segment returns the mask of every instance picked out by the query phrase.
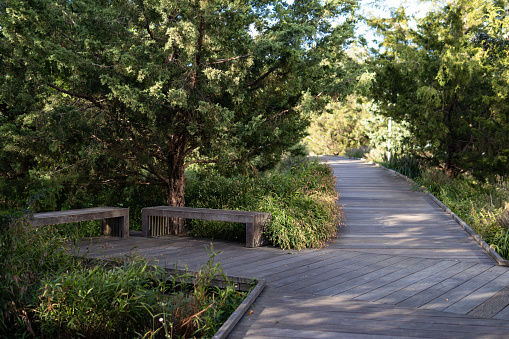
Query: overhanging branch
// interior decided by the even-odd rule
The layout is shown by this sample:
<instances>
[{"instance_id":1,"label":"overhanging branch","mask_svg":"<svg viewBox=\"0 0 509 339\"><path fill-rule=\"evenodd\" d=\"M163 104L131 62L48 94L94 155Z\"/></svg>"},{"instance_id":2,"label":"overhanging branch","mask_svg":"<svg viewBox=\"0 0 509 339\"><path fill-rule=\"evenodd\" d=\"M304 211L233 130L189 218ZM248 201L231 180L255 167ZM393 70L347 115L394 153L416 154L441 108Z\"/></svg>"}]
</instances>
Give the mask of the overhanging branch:
<instances>
[{"instance_id":1,"label":"overhanging branch","mask_svg":"<svg viewBox=\"0 0 509 339\"><path fill-rule=\"evenodd\" d=\"M87 95L68 91L60 87L50 83L46 83L46 85L58 91L69 95L87 100L91 102L97 107L100 109L104 109L104 106L98 102L92 97Z\"/></svg>"},{"instance_id":2,"label":"overhanging branch","mask_svg":"<svg viewBox=\"0 0 509 339\"><path fill-rule=\"evenodd\" d=\"M243 58L246 58L250 55L248 54L240 56L239 56L226 59L219 59L213 62L204 63L203 65L212 65L224 63L236 60Z\"/></svg>"},{"instance_id":3,"label":"overhanging branch","mask_svg":"<svg viewBox=\"0 0 509 339\"><path fill-rule=\"evenodd\" d=\"M263 80L269 75L277 69L277 67L275 66L273 66L265 73L255 80L248 84L247 85L248 87L252 87L254 86ZM250 90L253 90L259 87L253 87L255 88L250 88Z\"/></svg>"}]
</instances>

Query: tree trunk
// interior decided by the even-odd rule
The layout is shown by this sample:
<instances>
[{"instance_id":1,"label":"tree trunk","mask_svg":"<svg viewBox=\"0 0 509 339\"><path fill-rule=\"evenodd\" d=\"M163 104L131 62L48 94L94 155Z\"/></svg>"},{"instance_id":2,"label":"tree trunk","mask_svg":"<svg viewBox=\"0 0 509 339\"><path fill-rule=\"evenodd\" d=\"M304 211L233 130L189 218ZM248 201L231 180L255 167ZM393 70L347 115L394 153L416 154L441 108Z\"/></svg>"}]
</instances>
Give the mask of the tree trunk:
<instances>
[{"instance_id":1,"label":"tree trunk","mask_svg":"<svg viewBox=\"0 0 509 339\"><path fill-rule=\"evenodd\" d=\"M184 171L185 153L184 151L187 145L186 139L185 135L184 137L174 137L172 141L173 151L169 156L167 160L168 179L166 189L166 198L168 206L185 207L185 178ZM171 234L177 235L186 233L185 219L176 218L172 218L169 225Z\"/></svg>"}]
</instances>

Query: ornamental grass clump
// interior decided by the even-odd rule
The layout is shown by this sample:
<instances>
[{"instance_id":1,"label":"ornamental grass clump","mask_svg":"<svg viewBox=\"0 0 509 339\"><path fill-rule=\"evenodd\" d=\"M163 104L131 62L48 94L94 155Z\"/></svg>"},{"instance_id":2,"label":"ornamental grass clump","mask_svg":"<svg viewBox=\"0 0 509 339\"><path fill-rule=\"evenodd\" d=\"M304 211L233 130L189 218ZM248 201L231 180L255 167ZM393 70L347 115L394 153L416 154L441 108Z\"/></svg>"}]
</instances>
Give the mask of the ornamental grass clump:
<instances>
[{"instance_id":1,"label":"ornamental grass clump","mask_svg":"<svg viewBox=\"0 0 509 339\"><path fill-rule=\"evenodd\" d=\"M326 164L321 163L316 159L301 158L284 160L276 169L250 176L238 176L226 178L218 174L197 172L189 173L189 179L186 190L186 199L188 206L195 207L268 212L273 216L267 226L265 233L273 245L286 249L320 248L336 236L342 215L339 207L336 202L338 197L335 188L335 178L331 168ZM191 223L191 233L196 236L223 238L242 241L245 237L245 225L239 224L197 221Z\"/></svg>"},{"instance_id":2,"label":"ornamental grass clump","mask_svg":"<svg viewBox=\"0 0 509 339\"><path fill-rule=\"evenodd\" d=\"M219 264L212 263L215 254L211 254L207 264L197 273L177 273L169 275L164 269L149 265L146 259L139 257L127 258L122 265L97 262L94 267L70 272L44 280L40 292L36 313L42 334L47 337L72 338L76 337L107 338L115 337L134 338L140 337L149 338L206 338L212 336L242 301L246 294L236 291L233 283L225 276ZM226 288L222 289L211 287L211 280L220 275L226 283Z\"/></svg>"},{"instance_id":3,"label":"ornamental grass clump","mask_svg":"<svg viewBox=\"0 0 509 339\"><path fill-rule=\"evenodd\" d=\"M34 228L30 224L29 213L5 213L0 216L0 338L40 337L45 338L110 338L114 337L131 338L145 337L150 338L186 337L205 338L211 337L242 301L246 294L237 290L233 282L225 276L219 264L212 263L215 255L211 250L208 263L196 274L167 271L160 267L149 265L146 259L135 256L130 256L112 261L94 260L69 255L66 244L56 228L50 226ZM226 287L220 289L211 285L211 281L220 276Z\"/></svg>"}]
</instances>

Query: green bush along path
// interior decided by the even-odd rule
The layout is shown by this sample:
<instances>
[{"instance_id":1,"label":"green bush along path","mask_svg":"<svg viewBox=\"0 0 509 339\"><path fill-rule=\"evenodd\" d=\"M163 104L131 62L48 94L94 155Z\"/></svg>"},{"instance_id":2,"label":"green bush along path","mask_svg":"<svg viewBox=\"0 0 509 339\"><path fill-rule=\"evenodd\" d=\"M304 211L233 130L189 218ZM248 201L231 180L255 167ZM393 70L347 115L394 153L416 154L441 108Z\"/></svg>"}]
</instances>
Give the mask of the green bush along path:
<instances>
[{"instance_id":1,"label":"green bush along path","mask_svg":"<svg viewBox=\"0 0 509 339\"><path fill-rule=\"evenodd\" d=\"M323 249L285 250L268 247L249 249L240 244L216 240L165 236L147 239L132 236L127 240L113 238L95 242L80 242L81 251L90 250L90 256L102 257L127 253L135 245L139 253L162 264L196 269L208 260L206 248L212 244L218 254L215 258L229 276L254 277L267 280L266 288L230 334L230 338L362 338L374 336L435 338L444 337L476 338L484 336L505 338L509 331L509 268L498 266L466 232L421 192L412 191L412 186L402 178L362 161L336 157L323 157L329 162L338 178L336 187L341 196L339 200L345 214L344 225L338 229L338 238Z\"/></svg>"}]
</instances>

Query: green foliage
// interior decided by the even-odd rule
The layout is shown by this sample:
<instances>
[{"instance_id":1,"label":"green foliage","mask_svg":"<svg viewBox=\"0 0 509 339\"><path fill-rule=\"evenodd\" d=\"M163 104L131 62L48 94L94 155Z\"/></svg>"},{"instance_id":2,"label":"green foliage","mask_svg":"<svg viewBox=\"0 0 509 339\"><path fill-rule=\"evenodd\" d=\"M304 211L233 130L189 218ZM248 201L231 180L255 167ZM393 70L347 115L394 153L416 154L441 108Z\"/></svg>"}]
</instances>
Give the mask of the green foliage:
<instances>
[{"instance_id":1,"label":"green foliage","mask_svg":"<svg viewBox=\"0 0 509 339\"><path fill-rule=\"evenodd\" d=\"M293 248L300 249L308 247L320 247L336 235L341 214L336 204L337 194L335 190L335 179L330 167L315 160L302 159L298 160L290 159L283 162L277 169L251 176L238 176L228 178L208 172L196 172L189 175L190 179L187 186L186 197L189 205L195 207L270 212L273 218L267 227L266 234L274 245L283 248ZM193 222L192 231L193 235L241 240L245 239L245 232L244 225L228 223Z\"/></svg>"},{"instance_id":2,"label":"green foliage","mask_svg":"<svg viewBox=\"0 0 509 339\"><path fill-rule=\"evenodd\" d=\"M113 336L132 337L163 337L165 332L177 337L211 337L242 301L245 297L224 274L219 264L213 264L215 253L211 252L208 263L196 274L169 274L161 268L148 265L146 260L136 257L110 262L95 261L73 257L65 252L70 248L64 247L63 239L53 227L32 228L27 221L29 217L19 213L3 213L0 218L0 338L28 337L80 337L109 338ZM224 290L211 286L211 280L220 276L225 282Z\"/></svg>"},{"instance_id":3,"label":"green foliage","mask_svg":"<svg viewBox=\"0 0 509 339\"><path fill-rule=\"evenodd\" d=\"M41 325L41 331L45 336L54 337L61 335L72 337L82 336L89 337L110 337L114 335L126 336L130 334L142 331L146 325L147 317L145 306L158 303L158 295L151 290L150 279L154 278L154 273L149 270L146 263L134 261L130 264L112 268L97 266L90 269L85 268L68 272L43 280L36 311L38 320Z\"/></svg>"},{"instance_id":4,"label":"green foliage","mask_svg":"<svg viewBox=\"0 0 509 339\"><path fill-rule=\"evenodd\" d=\"M62 251L62 238L55 236L53 227L44 227L34 228L29 225L29 215L24 215L20 213L6 212L0 216L0 333L15 335L33 331L32 326L33 314L30 308L36 298L42 279L49 274L58 274L64 270L74 267L77 263Z\"/></svg>"},{"instance_id":5,"label":"green foliage","mask_svg":"<svg viewBox=\"0 0 509 339\"><path fill-rule=\"evenodd\" d=\"M208 263L196 274L191 273L168 275L164 269L148 265L147 260L137 257L128 258L122 265L101 265L72 271L43 281L36 310L37 320L40 324L42 334L51 337L57 336L106 338L117 336L130 338L139 337L157 338L161 337L206 338L211 337L235 310L244 298L245 294L237 291L232 283L224 274L219 264L214 265L213 261L215 254L211 253ZM227 288L211 287L212 278L223 277Z\"/></svg>"},{"instance_id":6,"label":"green foliage","mask_svg":"<svg viewBox=\"0 0 509 339\"><path fill-rule=\"evenodd\" d=\"M381 162L384 167L392 169L412 179L417 178L421 176L421 160L415 156L411 155L407 155L405 156L401 156L393 157L389 160Z\"/></svg>"},{"instance_id":7,"label":"green foliage","mask_svg":"<svg viewBox=\"0 0 509 339\"><path fill-rule=\"evenodd\" d=\"M382 115L375 109L374 110L376 114L362 122L370 142L371 149L367 157L371 160L378 162L386 162L391 161L395 158L401 158L406 156L404 154L415 153L414 139L408 128L408 124L404 121L400 122L396 122ZM391 154L389 160L389 149ZM391 129L389 131L389 125L391 125Z\"/></svg>"},{"instance_id":8,"label":"green foliage","mask_svg":"<svg viewBox=\"0 0 509 339\"><path fill-rule=\"evenodd\" d=\"M77 193L121 188L130 185L149 185L164 192L166 204L184 206L185 167L198 163L216 163L218 171L224 168L237 173L246 171L253 166L260 170L271 168L304 137L311 111L325 105L342 69L343 50L353 35L355 0L286 2L282 0L239 2L221 0L205 1L118 1L108 2L35 0L3 2L0 8L0 35L2 78L0 82L0 132L0 190L8 193L8 187L14 187L15 195L5 195L7 205L45 188L48 200L40 206L45 209L61 209Z\"/></svg>"},{"instance_id":9,"label":"green foliage","mask_svg":"<svg viewBox=\"0 0 509 339\"><path fill-rule=\"evenodd\" d=\"M378 106L381 114L398 122L407 122L409 130L414 138L413 144L433 156L427 158L434 165L439 165L450 171L459 172L466 169L479 178L496 174L505 175L509 167L507 162L509 121L506 113L508 105L506 67L508 54L503 44L499 44L509 25L504 3L480 0L463 0L447 3L442 7L436 7L421 19L416 19L416 28L409 24L409 18L401 8L393 12L390 19L373 19L369 22L383 37L382 48L368 71L374 76L364 86L368 95Z\"/></svg>"},{"instance_id":10,"label":"green foliage","mask_svg":"<svg viewBox=\"0 0 509 339\"><path fill-rule=\"evenodd\" d=\"M372 149L368 146L363 146L359 147L347 148L345 151L345 156L352 158L364 158L366 154L368 154L371 150Z\"/></svg>"},{"instance_id":11,"label":"green foliage","mask_svg":"<svg viewBox=\"0 0 509 339\"><path fill-rule=\"evenodd\" d=\"M490 247L492 248L505 259L509 261L509 233L506 228L505 230L501 230L501 232L493 237L491 241Z\"/></svg>"},{"instance_id":12,"label":"green foliage","mask_svg":"<svg viewBox=\"0 0 509 339\"><path fill-rule=\"evenodd\" d=\"M309 135L305 140L308 149L315 154L323 154L344 155L347 149L359 147L369 144L368 132L363 123L364 120L370 118L372 115L369 105L364 102L357 96L350 96L343 102L338 102L330 103L320 115L313 120L308 130Z\"/></svg>"},{"instance_id":13,"label":"green foliage","mask_svg":"<svg viewBox=\"0 0 509 339\"><path fill-rule=\"evenodd\" d=\"M509 184L500 177L498 180L486 181L479 180L467 174L454 178L437 169L429 169L422 172L422 176L415 179L419 184L424 186L463 220L489 244L493 246L505 259L509 259L507 251L508 246L507 227L504 221L507 213L506 207L509 200Z\"/></svg>"}]
</instances>

